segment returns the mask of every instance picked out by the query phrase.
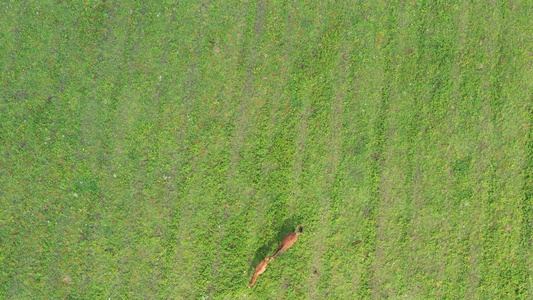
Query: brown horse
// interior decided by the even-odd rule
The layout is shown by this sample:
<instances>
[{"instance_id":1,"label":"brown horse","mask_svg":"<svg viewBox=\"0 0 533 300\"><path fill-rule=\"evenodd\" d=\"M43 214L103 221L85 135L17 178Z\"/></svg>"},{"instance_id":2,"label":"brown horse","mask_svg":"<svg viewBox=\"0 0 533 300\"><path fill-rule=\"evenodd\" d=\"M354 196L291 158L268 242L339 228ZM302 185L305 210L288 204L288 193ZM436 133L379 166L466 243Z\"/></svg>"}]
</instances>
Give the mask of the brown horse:
<instances>
[{"instance_id":1,"label":"brown horse","mask_svg":"<svg viewBox=\"0 0 533 300\"><path fill-rule=\"evenodd\" d=\"M251 280L249 284L249 288L250 288L255 284L257 277L261 274L265 272L268 264L268 261L271 260L271 257L267 257L261 261L256 267L255 271Z\"/></svg>"},{"instance_id":2,"label":"brown horse","mask_svg":"<svg viewBox=\"0 0 533 300\"><path fill-rule=\"evenodd\" d=\"M282 253L292 246L297 241L298 237L303 231L303 226L299 226L297 232L294 232L290 234L286 237L284 238L281 245L277 251L271 258L271 260L275 259L278 255Z\"/></svg>"}]
</instances>

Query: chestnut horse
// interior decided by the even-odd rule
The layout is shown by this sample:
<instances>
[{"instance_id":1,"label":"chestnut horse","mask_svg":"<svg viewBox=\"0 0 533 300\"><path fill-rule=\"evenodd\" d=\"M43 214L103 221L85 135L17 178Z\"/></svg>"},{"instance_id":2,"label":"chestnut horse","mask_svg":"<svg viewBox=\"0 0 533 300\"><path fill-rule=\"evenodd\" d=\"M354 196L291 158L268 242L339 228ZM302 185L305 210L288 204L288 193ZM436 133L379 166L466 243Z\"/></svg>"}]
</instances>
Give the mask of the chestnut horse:
<instances>
[{"instance_id":1,"label":"chestnut horse","mask_svg":"<svg viewBox=\"0 0 533 300\"><path fill-rule=\"evenodd\" d=\"M251 280L249 284L249 288L250 288L255 284L257 277L261 274L265 272L268 264L268 262L271 258L272 257L267 257L261 261L256 267L255 271Z\"/></svg>"},{"instance_id":2,"label":"chestnut horse","mask_svg":"<svg viewBox=\"0 0 533 300\"><path fill-rule=\"evenodd\" d=\"M271 258L271 260L275 259L276 257L291 247L297 241L298 237L303 231L303 226L299 226L297 232L290 233L288 236L284 238L281 245L277 251Z\"/></svg>"}]
</instances>

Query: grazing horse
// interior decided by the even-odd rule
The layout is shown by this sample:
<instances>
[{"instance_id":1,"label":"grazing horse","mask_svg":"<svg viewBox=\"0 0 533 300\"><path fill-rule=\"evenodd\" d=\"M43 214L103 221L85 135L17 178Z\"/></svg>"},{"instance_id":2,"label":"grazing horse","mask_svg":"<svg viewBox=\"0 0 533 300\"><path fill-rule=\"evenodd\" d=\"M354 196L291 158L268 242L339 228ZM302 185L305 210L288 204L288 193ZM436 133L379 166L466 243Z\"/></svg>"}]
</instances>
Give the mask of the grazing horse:
<instances>
[{"instance_id":1,"label":"grazing horse","mask_svg":"<svg viewBox=\"0 0 533 300\"><path fill-rule=\"evenodd\" d=\"M268 261L271 260L271 257L267 257L261 261L256 267L255 271L251 280L249 284L249 288L250 288L255 284L257 277L261 274L265 272L268 264Z\"/></svg>"},{"instance_id":2,"label":"grazing horse","mask_svg":"<svg viewBox=\"0 0 533 300\"><path fill-rule=\"evenodd\" d=\"M292 246L297 241L298 237L303 231L303 226L299 226L297 232L290 233L287 237L284 238L281 245L277 251L271 258L271 260L275 259L278 255L282 253Z\"/></svg>"}]
</instances>

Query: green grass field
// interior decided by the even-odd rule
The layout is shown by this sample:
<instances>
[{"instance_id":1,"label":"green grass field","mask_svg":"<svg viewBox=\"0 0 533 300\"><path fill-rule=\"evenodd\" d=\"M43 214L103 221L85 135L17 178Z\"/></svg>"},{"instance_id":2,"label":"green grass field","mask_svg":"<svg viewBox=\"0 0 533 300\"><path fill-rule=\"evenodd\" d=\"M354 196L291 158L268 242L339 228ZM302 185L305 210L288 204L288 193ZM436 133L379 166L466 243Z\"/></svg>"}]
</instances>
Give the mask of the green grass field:
<instances>
[{"instance_id":1,"label":"green grass field","mask_svg":"<svg viewBox=\"0 0 533 300\"><path fill-rule=\"evenodd\" d=\"M14 299L533 299L533 34L532 1L209 1L27 1L2 1L0 23L0 298ZM295 245L271 263L251 290L247 286L257 262L274 252L284 236L301 224L305 230Z\"/></svg>"}]
</instances>

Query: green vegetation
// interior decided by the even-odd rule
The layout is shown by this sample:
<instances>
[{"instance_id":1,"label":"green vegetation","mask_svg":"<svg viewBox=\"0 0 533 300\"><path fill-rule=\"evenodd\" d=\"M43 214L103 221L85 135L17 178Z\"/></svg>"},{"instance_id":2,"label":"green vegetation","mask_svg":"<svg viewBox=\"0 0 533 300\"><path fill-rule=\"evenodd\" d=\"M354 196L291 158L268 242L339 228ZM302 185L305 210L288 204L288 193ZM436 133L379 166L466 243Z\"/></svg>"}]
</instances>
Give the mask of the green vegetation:
<instances>
[{"instance_id":1,"label":"green vegetation","mask_svg":"<svg viewBox=\"0 0 533 300\"><path fill-rule=\"evenodd\" d=\"M370 298L441 299L533 299L533 28L532 1L215 1L86 1L2 1L0 24L0 297L8 299L132 299L357 299ZM274 252L284 236L301 224L305 230L295 245L272 262L252 290L246 286L258 261Z\"/></svg>"}]
</instances>

